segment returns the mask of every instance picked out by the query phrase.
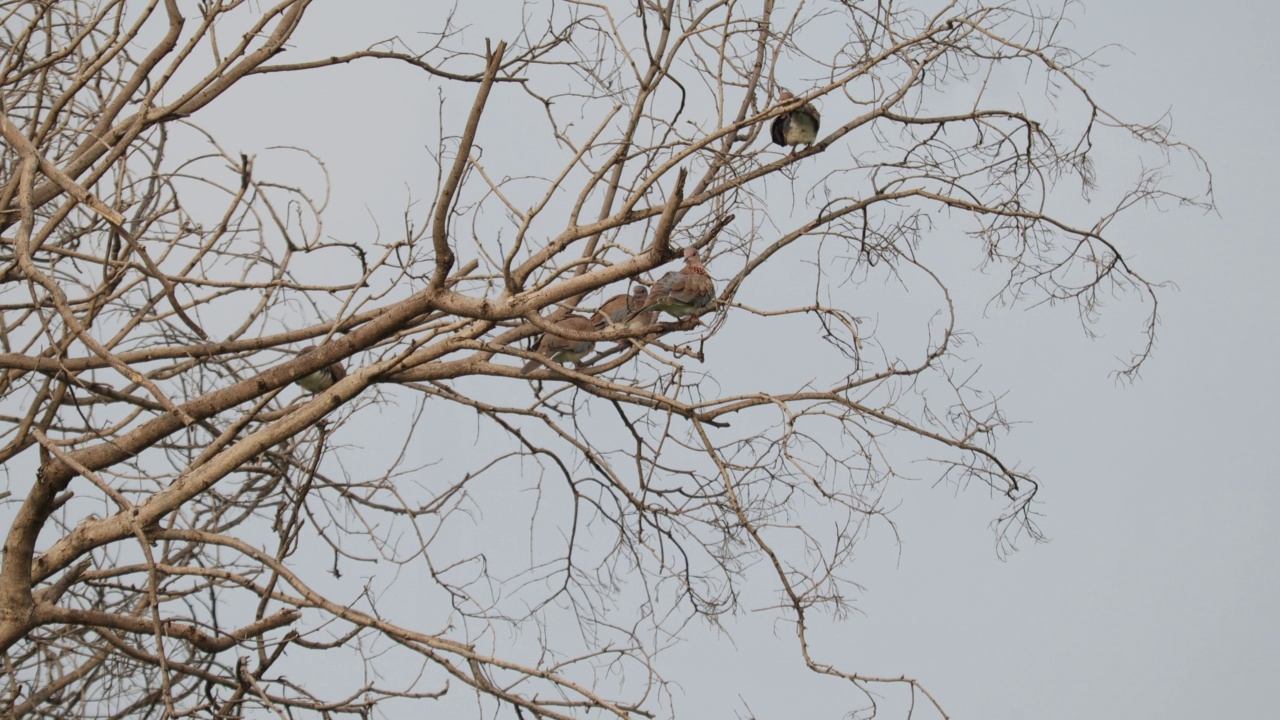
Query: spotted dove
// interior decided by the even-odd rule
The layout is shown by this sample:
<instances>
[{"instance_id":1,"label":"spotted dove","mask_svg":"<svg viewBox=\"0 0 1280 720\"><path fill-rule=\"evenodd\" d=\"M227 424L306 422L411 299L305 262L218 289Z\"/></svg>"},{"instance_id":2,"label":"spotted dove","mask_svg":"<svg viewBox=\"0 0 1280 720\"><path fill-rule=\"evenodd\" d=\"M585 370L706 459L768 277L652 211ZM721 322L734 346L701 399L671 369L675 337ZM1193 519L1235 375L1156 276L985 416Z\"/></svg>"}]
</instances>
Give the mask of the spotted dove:
<instances>
[{"instance_id":1,"label":"spotted dove","mask_svg":"<svg viewBox=\"0 0 1280 720\"><path fill-rule=\"evenodd\" d=\"M581 368L580 360L594 348L594 341L586 340L571 340L546 332L540 341L535 352L558 363L573 362ZM579 333L590 333L597 330L590 319L578 315L571 315L554 324ZM526 374L543 364L537 360L530 360L522 367L521 374Z\"/></svg>"},{"instance_id":2,"label":"spotted dove","mask_svg":"<svg viewBox=\"0 0 1280 720\"><path fill-rule=\"evenodd\" d=\"M677 318L682 318L710 305L715 297L714 283L699 258L697 249L689 246L684 252L686 266L681 271L668 273L658 280L650 289L648 301L628 317L629 322L641 317L646 313L663 311Z\"/></svg>"},{"instance_id":3,"label":"spotted dove","mask_svg":"<svg viewBox=\"0 0 1280 720\"><path fill-rule=\"evenodd\" d=\"M629 329L636 329L653 323L656 318L657 312L646 312L633 317L629 317L636 311L645 305L649 296L649 289L642 285L635 285L630 295L617 295L605 301L600 308L592 317L592 322L596 329L603 330L612 325L620 324L625 321L625 327Z\"/></svg>"}]
</instances>

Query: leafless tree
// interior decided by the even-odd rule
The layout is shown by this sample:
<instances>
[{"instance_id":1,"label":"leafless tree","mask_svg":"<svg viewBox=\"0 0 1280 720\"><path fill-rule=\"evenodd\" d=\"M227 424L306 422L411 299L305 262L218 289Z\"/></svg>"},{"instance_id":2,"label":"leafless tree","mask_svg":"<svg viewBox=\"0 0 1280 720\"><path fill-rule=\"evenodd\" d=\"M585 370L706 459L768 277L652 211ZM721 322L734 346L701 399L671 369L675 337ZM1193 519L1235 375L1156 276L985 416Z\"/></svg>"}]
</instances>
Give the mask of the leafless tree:
<instances>
[{"instance_id":1,"label":"leafless tree","mask_svg":"<svg viewBox=\"0 0 1280 720\"><path fill-rule=\"evenodd\" d=\"M678 714L660 654L692 619L714 623L759 597L796 632L797 662L859 690L849 712L869 718L885 693L909 697L917 715L946 713L916 679L867 675L812 652L811 633L848 611L854 547L874 523L892 527L882 498L909 460L929 460L943 479L987 489L1003 503L993 524L1001 551L1038 534L1033 503L1038 483L994 448L1008 424L994 394L973 386L962 357L952 269L940 265L940 247L973 253L1004 303L1073 302L1088 327L1105 297L1134 294L1150 299L1145 341L1123 373L1135 373L1152 349L1158 287L1132 267L1109 227L1122 212L1167 202L1210 207L1209 192L1167 189L1179 166L1208 182L1198 156L1157 125L1128 124L1095 103L1087 84L1098 63L1060 43L1067 7L953 1L926 10L892 2L561 2L524 5L522 34L487 42L441 10L437 25L342 54L308 53L309 2L61 0L2 4L0 247L5 546L0 581L1 706L5 717L386 716L400 703L467 697L477 716L638 718ZM424 202L408 204L396 238L333 237L321 222L330 197L321 157L282 147L276 173L200 128L208 106L237 102L229 90L251 78L286 92L297 79L353 63L381 77L392 93L431 93L439 108L402 150L423 153ZM579 368L544 359L525 377L535 338L559 318L658 278L686 246L698 247L716 284L716 300L697 317L569 335L597 343ZM821 108L823 127L810 147L770 145L770 122L807 102ZM1144 163L1123 192L1095 192L1095 155L1104 150ZM346 376L313 396L292 383L340 361ZM910 312L884 298L910 290Z\"/></svg>"}]
</instances>

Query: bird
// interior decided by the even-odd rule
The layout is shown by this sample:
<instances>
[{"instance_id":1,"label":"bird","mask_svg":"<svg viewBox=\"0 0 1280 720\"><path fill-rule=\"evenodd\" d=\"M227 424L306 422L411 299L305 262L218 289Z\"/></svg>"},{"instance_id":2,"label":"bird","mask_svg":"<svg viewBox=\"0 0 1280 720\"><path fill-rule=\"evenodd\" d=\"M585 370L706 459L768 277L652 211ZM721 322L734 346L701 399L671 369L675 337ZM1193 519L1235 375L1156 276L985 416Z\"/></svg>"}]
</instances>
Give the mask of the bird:
<instances>
[{"instance_id":1,"label":"bird","mask_svg":"<svg viewBox=\"0 0 1280 720\"><path fill-rule=\"evenodd\" d=\"M820 113L810 102L775 118L771 125L771 136L773 143L782 146L812 145L816 140L820 125ZM783 89L779 95L779 104L785 104L794 99L792 93ZM793 146L792 153L796 152Z\"/></svg>"},{"instance_id":2,"label":"bird","mask_svg":"<svg viewBox=\"0 0 1280 720\"><path fill-rule=\"evenodd\" d=\"M656 318L656 312L646 312L628 320L631 314L646 304L649 294L648 288L643 285L635 285L630 295L617 295L606 300L591 318L594 327L598 330L603 330L612 325L625 323L624 327L628 329L636 329L652 324Z\"/></svg>"},{"instance_id":3,"label":"bird","mask_svg":"<svg viewBox=\"0 0 1280 720\"><path fill-rule=\"evenodd\" d=\"M628 323L649 313L665 312L677 318L682 318L710 305L716 296L714 283L700 260L697 248L691 246L684 249L685 267L677 272L669 272L657 281L650 289L647 302L628 316Z\"/></svg>"},{"instance_id":4,"label":"bird","mask_svg":"<svg viewBox=\"0 0 1280 720\"><path fill-rule=\"evenodd\" d=\"M326 367L315 371L296 380L296 384L311 393L319 393L325 391L344 378L346 374L345 368L341 362L335 362ZM299 356L306 354L315 350L316 346L305 346L298 351Z\"/></svg>"},{"instance_id":5,"label":"bird","mask_svg":"<svg viewBox=\"0 0 1280 720\"><path fill-rule=\"evenodd\" d=\"M542 336L535 352L559 363L574 362L577 367L581 367L581 359L593 349L595 342L590 340L572 340L549 333ZM582 333L593 333L597 329L590 319L579 315L571 315L555 323L556 326ZM529 360L520 371L522 375L530 372L542 364L539 360Z\"/></svg>"}]
</instances>

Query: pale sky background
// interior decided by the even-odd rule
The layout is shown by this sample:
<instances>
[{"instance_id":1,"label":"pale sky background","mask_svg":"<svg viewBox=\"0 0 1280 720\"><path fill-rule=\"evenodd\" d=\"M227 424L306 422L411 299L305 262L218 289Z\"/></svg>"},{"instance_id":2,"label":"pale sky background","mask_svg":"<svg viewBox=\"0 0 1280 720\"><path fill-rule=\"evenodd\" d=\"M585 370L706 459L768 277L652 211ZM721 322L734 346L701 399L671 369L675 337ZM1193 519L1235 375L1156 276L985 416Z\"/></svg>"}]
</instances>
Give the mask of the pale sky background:
<instances>
[{"instance_id":1,"label":"pale sky background","mask_svg":"<svg viewBox=\"0 0 1280 720\"><path fill-rule=\"evenodd\" d=\"M1041 524L1052 542L1030 545L1001 562L988 526L998 508L981 489L924 483L896 485L901 548L876 534L861 548L852 577L866 588L853 615L820 644L831 660L872 676L912 676L924 682L954 718L1022 719L1275 717L1273 679L1280 670L1280 579L1277 572L1277 410L1275 313L1280 259L1272 217L1274 173L1280 162L1274 125L1280 64L1273 47L1280 11L1272 4L1092 0L1076 11L1068 45L1084 50L1117 43L1092 86L1098 101L1132 120L1153 120L1170 109L1177 137L1195 146L1211 164L1220 214L1135 212L1123 221L1124 246L1148 278L1177 283L1163 294L1159 346L1135 385L1120 384L1111 375L1139 342L1133 322L1103 322L1100 339L1087 340L1069 310L968 307L963 325L979 335L984 387L1003 392L1008 415L1025 423L1001 443L1001 452L1033 468L1041 483ZM335 177L335 213L327 218L331 228L364 227L376 216L391 232L407 197L400 178L412 159L385 150L384 137L410 131L414 113L428 112L432 99L391 97L377 86L272 102L267 80L251 80L201 116L200 121L246 151L285 142L318 151ZM678 709L687 717L836 718L854 707L855 693L801 670L792 632L746 614L727 624L732 640L696 625L669 667L699 672L682 676ZM363 15L338 18L321 6L301 33L360 32ZM323 90L352 70L313 73L313 88ZM1142 311L1130 297L1108 308L1121 321ZM370 12L368 34L373 39L389 33ZM263 124L244 123L246 102L251 100ZM326 122L294 122L308 113L322 113ZM882 717L900 717L890 702ZM370 129L370 113L385 118Z\"/></svg>"}]
</instances>

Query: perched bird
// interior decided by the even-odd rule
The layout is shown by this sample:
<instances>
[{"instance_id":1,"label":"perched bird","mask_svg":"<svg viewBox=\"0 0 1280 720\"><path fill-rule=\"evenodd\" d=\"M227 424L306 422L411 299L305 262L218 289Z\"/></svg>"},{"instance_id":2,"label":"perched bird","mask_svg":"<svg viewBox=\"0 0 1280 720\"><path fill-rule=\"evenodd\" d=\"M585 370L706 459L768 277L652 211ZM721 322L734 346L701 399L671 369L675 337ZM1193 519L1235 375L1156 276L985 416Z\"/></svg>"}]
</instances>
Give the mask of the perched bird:
<instances>
[{"instance_id":1,"label":"perched bird","mask_svg":"<svg viewBox=\"0 0 1280 720\"><path fill-rule=\"evenodd\" d=\"M820 125L820 113L810 102L774 119L771 126L771 136L773 143L782 146L812 145L816 140ZM779 96L779 104L786 104L795 98L788 90L782 90Z\"/></svg>"},{"instance_id":2,"label":"perched bird","mask_svg":"<svg viewBox=\"0 0 1280 720\"><path fill-rule=\"evenodd\" d=\"M341 362L335 362L327 367L313 372L295 381L297 385L312 393L319 393L325 391L344 378L346 374L344 366ZM315 350L315 346L305 346L298 351L299 356Z\"/></svg>"},{"instance_id":3,"label":"perched bird","mask_svg":"<svg viewBox=\"0 0 1280 720\"><path fill-rule=\"evenodd\" d=\"M656 318L657 312L646 312L628 320L631 315L646 304L649 294L648 288L642 285L635 285L630 295L617 295L605 301L600 308L591 318L594 327L599 330L603 330L612 325L624 323L626 328L635 329L652 324Z\"/></svg>"},{"instance_id":4,"label":"perched bird","mask_svg":"<svg viewBox=\"0 0 1280 720\"><path fill-rule=\"evenodd\" d=\"M684 250L685 266L681 271L667 273L655 283L650 290L647 302L628 316L628 324L650 312L656 313L663 311L677 318L682 318L711 304L715 297L714 283L699 258L697 248L690 246Z\"/></svg>"},{"instance_id":5,"label":"perched bird","mask_svg":"<svg viewBox=\"0 0 1280 720\"><path fill-rule=\"evenodd\" d=\"M581 368L581 359L593 349L595 342L590 340L572 340L549 333L545 333L534 351L558 363L573 362ZM577 315L572 315L555 323L556 326L583 333L590 333L596 330L595 325L588 318ZM536 360L530 360L522 367L521 374L526 374L543 364Z\"/></svg>"}]
</instances>

